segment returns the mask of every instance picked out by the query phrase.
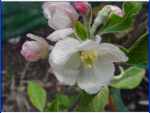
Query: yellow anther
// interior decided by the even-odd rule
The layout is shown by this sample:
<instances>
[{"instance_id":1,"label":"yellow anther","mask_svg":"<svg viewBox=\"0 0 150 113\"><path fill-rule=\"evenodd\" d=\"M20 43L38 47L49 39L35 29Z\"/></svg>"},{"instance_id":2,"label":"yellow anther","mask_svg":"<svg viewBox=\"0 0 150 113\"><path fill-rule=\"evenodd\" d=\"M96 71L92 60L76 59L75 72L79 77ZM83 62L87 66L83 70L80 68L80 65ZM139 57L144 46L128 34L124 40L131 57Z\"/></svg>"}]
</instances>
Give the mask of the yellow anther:
<instances>
[{"instance_id":1,"label":"yellow anther","mask_svg":"<svg viewBox=\"0 0 150 113\"><path fill-rule=\"evenodd\" d=\"M89 55L89 57L92 61L94 58L94 56L93 55Z\"/></svg>"},{"instance_id":2,"label":"yellow anther","mask_svg":"<svg viewBox=\"0 0 150 113\"><path fill-rule=\"evenodd\" d=\"M92 68L92 65L91 64L87 64L88 69L89 68Z\"/></svg>"},{"instance_id":3,"label":"yellow anther","mask_svg":"<svg viewBox=\"0 0 150 113\"><path fill-rule=\"evenodd\" d=\"M89 55L87 54L85 54L84 57L84 59L88 59Z\"/></svg>"},{"instance_id":4,"label":"yellow anther","mask_svg":"<svg viewBox=\"0 0 150 113\"><path fill-rule=\"evenodd\" d=\"M96 51L82 51L80 57L81 61L82 61L84 66L88 68L92 68L93 65L97 57Z\"/></svg>"},{"instance_id":5,"label":"yellow anther","mask_svg":"<svg viewBox=\"0 0 150 113\"><path fill-rule=\"evenodd\" d=\"M83 62L84 60L84 56L80 56L80 58Z\"/></svg>"}]
</instances>

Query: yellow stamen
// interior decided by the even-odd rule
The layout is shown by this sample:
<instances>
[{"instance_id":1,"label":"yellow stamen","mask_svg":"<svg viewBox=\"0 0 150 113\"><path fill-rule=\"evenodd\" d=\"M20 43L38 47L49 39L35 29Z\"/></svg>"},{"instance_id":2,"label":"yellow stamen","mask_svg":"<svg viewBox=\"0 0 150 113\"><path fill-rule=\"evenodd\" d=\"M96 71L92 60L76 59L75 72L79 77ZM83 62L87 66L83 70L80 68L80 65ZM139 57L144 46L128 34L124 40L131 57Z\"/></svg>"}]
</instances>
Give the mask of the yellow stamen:
<instances>
[{"instance_id":1,"label":"yellow stamen","mask_svg":"<svg viewBox=\"0 0 150 113\"><path fill-rule=\"evenodd\" d=\"M96 51L82 51L80 57L81 60L84 66L88 68L92 68L93 65L96 60L97 56Z\"/></svg>"},{"instance_id":2,"label":"yellow stamen","mask_svg":"<svg viewBox=\"0 0 150 113\"><path fill-rule=\"evenodd\" d=\"M87 65L88 68L92 68L92 65L88 64Z\"/></svg>"}]
</instances>

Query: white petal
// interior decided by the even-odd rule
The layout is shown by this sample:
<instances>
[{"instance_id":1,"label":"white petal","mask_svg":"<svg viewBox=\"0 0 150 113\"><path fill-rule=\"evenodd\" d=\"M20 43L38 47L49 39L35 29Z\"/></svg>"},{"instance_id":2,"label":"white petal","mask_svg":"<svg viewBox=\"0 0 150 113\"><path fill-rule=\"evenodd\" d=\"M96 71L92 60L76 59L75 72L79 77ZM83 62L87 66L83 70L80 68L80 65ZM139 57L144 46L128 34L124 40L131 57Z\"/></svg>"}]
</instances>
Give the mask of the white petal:
<instances>
[{"instance_id":1,"label":"white petal","mask_svg":"<svg viewBox=\"0 0 150 113\"><path fill-rule=\"evenodd\" d=\"M53 49L50 55L50 60L51 58L52 63L59 65L64 65L67 61L77 50L76 48L80 43L79 41L73 38L67 38L63 40L61 40L57 43L56 44Z\"/></svg>"},{"instance_id":2,"label":"white petal","mask_svg":"<svg viewBox=\"0 0 150 113\"><path fill-rule=\"evenodd\" d=\"M67 13L69 16L69 18L70 16L73 21L74 21L78 20L79 16L79 15L75 9L70 3L69 5L67 5L63 8L61 9L64 9Z\"/></svg>"},{"instance_id":3,"label":"white petal","mask_svg":"<svg viewBox=\"0 0 150 113\"><path fill-rule=\"evenodd\" d=\"M55 22L54 24L52 19L48 19L48 23L49 27L51 27L53 29L57 29L55 25Z\"/></svg>"},{"instance_id":4,"label":"white petal","mask_svg":"<svg viewBox=\"0 0 150 113\"><path fill-rule=\"evenodd\" d=\"M94 67L90 69L88 68L83 68L83 70L82 70L80 75L78 77L78 81L77 81L80 88L86 91L87 93L92 94L96 93L104 86L108 85L110 82L114 74L114 67L113 63L108 62L104 62L103 60L99 58L96 62Z\"/></svg>"},{"instance_id":5,"label":"white petal","mask_svg":"<svg viewBox=\"0 0 150 113\"><path fill-rule=\"evenodd\" d=\"M109 7L111 9L112 13L113 13L121 17L123 17L124 13L121 9L122 8L117 7L119 6L111 5L107 5L107 7Z\"/></svg>"},{"instance_id":6,"label":"white petal","mask_svg":"<svg viewBox=\"0 0 150 113\"><path fill-rule=\"evenodd\" d=\"M33 40L37 41L41 42L40 41L44 40L45 42L44 38L41 37L31 33L27 33L29 34L26 34L26 36Z\"/></svg>"},{"instance_id":7,"label":"white petal","mask_svg":"<svg viewBox=\"0 0 150 113\"><path fill-rule=\"evenodd\" d=\"M99 44L100 43L102 39L101 36L97 35L96 34L95 41Z\"/></svg>"},{"instance_id":8,"label":"white petal","mask_svg":"<svg viewBox=\"0 0 150 113\"><path fill-rule=\"evenodd\" d=\"M44 16L48 19L51 19L53 10L50 9L53 9L49 7L50 3L49 2L45 2L42 6Z\"/></svg>"},{"instance_id":9,"label":"white petal","mask_svg":"<svg viewBox=\"0 0 150 113\"><path fill-rule=\"evenodd\" d=\"M87 40L80 44L79 48L78 46L79 50L86 50L97 49L99 46L97 42L95 41L89 40Z\"/></svg>"},{"instance_id":10,"label":"white petal","mask_svg":"<svg viewBox=\"0 0 150 113\"><path fill-rule=\"evenodd\" d=\"M49 2L44 2L42 6L43 11L44 15L47 19L51 19L52 17L52 16L57 8L70 6L71 5L67 2L53 2L47 1Z\"/></svg>"},{"instance_id":11,"label":"white petal","mask_svg":"<svg viewBox=\"0 0 150 113\"><path fill-rule=\"evenodd\" d=\"M75 48L81 43L77 40L72 38L69 38L62 40L57 43L56 44L53 49L51 53L49 58L49 62L52 67L54 73L58 80L63 83L68 85L72 85L76 83L75 82L79 72L80 62L80 57L78 52L76 51L79 51Z\"/></svg>"},{"instance_id":12,"label":"white petal","mask_svg":"<svg viewBox=\"0 0 150 113\"><path fill-rule=\"evenodd\" d=\"M77 12L72 5L68 2L45 2L42 7L43 9L44 16L48 19L48 25L52 28L56 30L57 29L61 29L69 27L73 27L72 26L73 21L76 21L77 20L79 16Z\"/></svg>"},{"instance_id":13,"label":"white petal","mask_svg":"<svg viewBox=\"0 0 150 113\"><path fill-rule=\"evenodd\" d=\"M68 85L74 85L76 82L77 78L79 74L79 69L78 69L80 65L79 57L76 56L76 59L75 57L72 59L68 60L68 63L72 62L73 64L69 65L71 64L65 64L64 66L56 65L55 64L51 65L52 67L53 72L58 80L59 81L63 84ZM74 63L76 65L73 65Z\"/></svg>"},{"instance_id":14,"label":"white petal","mask_svg":"<svg viewBox=\"0 0 150 113\"><path fill-rule=\"evenodd\" d=\"M47 37L47 39L53 41L57 41L61 39L63 39L72 34L73 33L73 29L71 28L65 28L67 29L62 29L54 31L54 32Z\"/></svg>"},{"instance_id":15,"label":"white petal","mask_svg":"<svg viewBox=\"0 0 150 113\"><path fill-rule=\"evenodd\" d=\"M77 77L79 72L78 70L72 70L66 69L68 70L61 68L63 69L57 70L58 69L53 70L54 73L56 77L59 82L65 85L70 85L71 86L75 84L76 82Z\"/></svg>"},{"instance_id":16,"label":"white petal","mask_svg":"<svg viewBox=\"0 0 150 113\"><path fill-rule=\"evenodd\" d=\"M118 47L108 43L101 43L98 50L100 58L101 56L104 61L117 62L125 62L129 59L128 58Z\"/></svg>"},{"instance_id":17,"label":"white petal","mask_svg":"<svg viewBox=\"0 0 150 113\"><path fill-rule=\"evenodd\" d=\"M67 28L72 26L72 21L70 17L64 12L58 9L56 9L55 13L52 18L52 23L54 23L55 29L62 29Z\"/></svg>"}]
</instances>

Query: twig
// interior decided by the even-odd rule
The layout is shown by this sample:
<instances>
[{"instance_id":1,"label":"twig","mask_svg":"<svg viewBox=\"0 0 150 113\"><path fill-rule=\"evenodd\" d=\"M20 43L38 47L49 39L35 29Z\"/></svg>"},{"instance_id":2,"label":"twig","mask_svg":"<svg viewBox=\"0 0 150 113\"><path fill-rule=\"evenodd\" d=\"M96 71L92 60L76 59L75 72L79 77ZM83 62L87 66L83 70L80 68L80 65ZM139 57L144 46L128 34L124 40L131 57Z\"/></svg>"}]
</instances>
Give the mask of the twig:
<instances>
[{"instance_id":1,"label":"twig","mask_svg":"<svg viewBox=\"0 0 150 113\"><path fill-rule=\"evenodd\" d=\"M50 67L47 71L45 76L43 80L45 82L47 82L49 74L51 70L51 69Z\"/></svg>"},{"instance_id":2,"label":"twig","mask_svg":"<svg viewBox=\"0 0 150 113\"><path fill-rule=\"evenodd\" d=\"M15 79L15 75L13 79L12 78L11 88L10 89L12 94L11 94L13 97L14 104L13 109L15 113L17 107L16 96L16 92Z\"/></svg>"},{"instance_id":3,"label":"twig","mask_svg":"<svg viewBox=\"0 0 150 113\"><path fill-rule=\"evenodd\" d=\"M32 63L28 62L25 64L25 68L24 69L20 75L21 75L20 80L20 85L18 86L23 86L23 82L22 81L26 75L27 70L29 69L29 65Z\"/></svg>"},{"instance_id":4,"label":"twig","mask_svg":"<svg viewBox=\"0 0 150 113\"><path fill-rule=\"evenodd\" d=\"M18 95L17 99L16 99L18 106L22 107L19 105L22 105L23 101L25 104L23 105L25 105L27 109L29 108L27 104L28 103L25 103L25 98L27 98L23 96L22 92L25 90L23 86L24 85L24 81L23 80L26 75L27 72L29 68L29 65L32 63L28 62L25 64L24 70L21 72L20 77L21 75L20 79L20 83L16 92ZM20 99L21 99L21 100L20 101ZM23 111L23 108L22 109Z\"/></svg>"},{"instance_id":5,"label":"twig","mask_svg":"<svg viewBox=\"0 0 150 113\"><path fill-rule=\"evenodd\" d=\"M114 112L116 111L116 109L112 99L112 96L109 96L109 101L108 105L111 111Z\"/></svg>"}]
</instances>

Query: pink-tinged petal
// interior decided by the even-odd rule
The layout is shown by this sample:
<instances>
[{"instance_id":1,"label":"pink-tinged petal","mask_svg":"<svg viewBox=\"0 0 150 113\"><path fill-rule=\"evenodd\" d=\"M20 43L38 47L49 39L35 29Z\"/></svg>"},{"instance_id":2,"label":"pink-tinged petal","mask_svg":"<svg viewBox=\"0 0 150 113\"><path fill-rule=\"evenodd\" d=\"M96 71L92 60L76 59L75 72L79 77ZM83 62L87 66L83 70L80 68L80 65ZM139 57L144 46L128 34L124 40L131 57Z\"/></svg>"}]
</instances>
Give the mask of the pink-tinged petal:
<instances>
[{"instance_id":1,"label":"pink-tinged petal","mask_svg":"<svg viewBox=\"0 0 150 113\"><path fill-rule=\"evenodd\" d=\"M36 61L40 59L45 58L48 53L48 46L47 42L43 39L32 34L28 34L28 36L33 37L31 38L35 40L33 41L26 41L23 45L21 51L21 53L27 61Z\"/></svg>"},{"instance_id":2,"label":"pink-tinged petal","mask_svg":"<svg viewBox=\"0 0 150 113\"><path fill-rule=\"evenodd\" d=\"M106 7L110 8L112 13L113 13L121 17L122 17L124 16L124 12L121 10L122 9L117 6L113 5L107 5Z\"/></svg>"},{"instance_id":3,"label":"pink-tinged petal","mask_svg":"<svg viewBox=\"0 0 150 113\"><path fill-rule=\"evenodd\" d=\"M43 5L43 12L45 16L48 20L48 25L52 28L56 30L57 29L62 29L70 27L72 27L72 26L74 22L74 21L78 20L79 16L78 14L72 5L68 2L45 2Z\"/></svg>"},{"instance_id":4,"label":"pink-tinged petal","mask_svg":"<svg viewBox=\"0 0 150 113\"><path fill-rule=\"evenodd\" d=\"M67 28L72 27L72 21L70 17L66 15L66 12L62 12L62 10L56 9L55 14L54 16L53 14L52 20L51 20L55 29L63 29Z\"/></svg>"}]
</instances>

